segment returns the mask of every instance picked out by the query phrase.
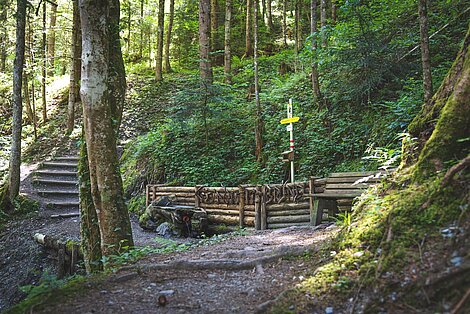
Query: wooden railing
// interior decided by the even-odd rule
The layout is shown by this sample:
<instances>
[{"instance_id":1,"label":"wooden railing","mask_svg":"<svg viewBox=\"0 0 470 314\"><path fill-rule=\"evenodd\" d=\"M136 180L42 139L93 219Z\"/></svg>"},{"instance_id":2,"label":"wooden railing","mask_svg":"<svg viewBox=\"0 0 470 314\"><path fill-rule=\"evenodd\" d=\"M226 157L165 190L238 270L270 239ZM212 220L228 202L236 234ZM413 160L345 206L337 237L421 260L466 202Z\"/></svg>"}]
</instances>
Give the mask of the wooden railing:
<instances>
[{"instance_id":1,"label":"wooden railing","mask_svg":"<svg viewBox=\"0 0 470 314\"><path fill-rule=\"evenodd\" d=\"M313 203L310 199L313 192L321 192L324 188L324 181L313 178L308 182L300 182L284 184L250 185L241 185L237 187L209 187L205 186L185 187L175 187L163 185L147 185L146 202L147 207L154 200L161 196L174 196L174 203L178 205L186 205L204 208L208 214L209 222L216 224L250 226L260 230L286 227L290 226L311 224L311 214L313 210Z\"/></svg>"}]
</instances>

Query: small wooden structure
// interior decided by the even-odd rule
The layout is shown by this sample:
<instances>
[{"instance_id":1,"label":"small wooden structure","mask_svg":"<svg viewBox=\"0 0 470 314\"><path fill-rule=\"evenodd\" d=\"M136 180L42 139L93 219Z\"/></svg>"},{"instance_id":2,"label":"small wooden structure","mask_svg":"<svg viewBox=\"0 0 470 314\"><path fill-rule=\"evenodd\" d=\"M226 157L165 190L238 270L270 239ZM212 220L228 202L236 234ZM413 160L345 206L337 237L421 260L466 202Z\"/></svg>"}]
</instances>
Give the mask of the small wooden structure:
<instances>
[{"instance_id":1,"label":"small wooden structure","mask_svg":"<svg viewBox=\"0 0 470 314\"><path fill-rule=\"evenodd\" d=\"M380 172L351 172L349 173L334 173L328 178L311 177L308 182L300 182L280 184L250 185L241 185L237 187L210 187L206 186L184 187L174 187L162 185L148 185L146 193L147 206L154 200L161 196L173 196L173 203L180 205L194 206L203 208L207 211L209 223L216 224L237 225L241 227L247 226L254 227L259 230L279 228L302 225L319 225L323 219L328 218L340 211L350 209L353 199L361 194L365 188L381 180L381 176L376 175Z\"/></svg>"},{"instance_id":2,"label":"small wooden structure","mask_svg":"<svg viewBox=\"0 0 470 314\"><path fill-rule=\"evenodd\" d=\"M376 171L374 172L352 172L332 173L328 178L323 179L325 183L324 190L319 193L313 192L311 199L311 220L316 225L320 224L326 209L328 212L328 216L333 216L340 211L346 211L350 210L354 199L359 196L370 186L377 183L383 179L385 172ZM315 180L313 177L311 180Z\"/></svg>"}]
</instances>

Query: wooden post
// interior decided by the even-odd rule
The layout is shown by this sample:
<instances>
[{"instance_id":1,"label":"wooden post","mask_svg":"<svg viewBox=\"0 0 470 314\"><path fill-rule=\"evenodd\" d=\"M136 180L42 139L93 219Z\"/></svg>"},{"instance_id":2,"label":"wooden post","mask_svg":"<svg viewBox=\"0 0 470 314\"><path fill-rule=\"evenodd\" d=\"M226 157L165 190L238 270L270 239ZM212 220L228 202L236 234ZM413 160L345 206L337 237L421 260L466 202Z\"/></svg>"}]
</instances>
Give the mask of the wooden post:
<instances>
[{"instance_id":1,"label":"wooden post","mask_svg":"<svg viewBox=\"0 0 470 314\"><path fill-rule=\"evenodd\" d=\"M255 203L255 229L257 230L261 230L261 189L258 185L256 188Z\"/></svg>"},{"instance_id":2,"label":"wooden post","mask_svg":"<svg viewBox=\"0 0 470 314\"><path fill-rule=\"evenodd\" d=\"M315 218L317 217L314 217L314 199L315 183L315 177L310 177L309 180L309 201L310 219L310 225L315 225Z\"/></svg>"},{"instance_id":3,"label":"wooden post","mask_svg":"<svg viewBox=\"0 0 470 314\"><path fill-rule=\"evenodd\" d=\"M239 224L240 228L243 228L244 226L244 219L245 215L244 211L245 203L245 187L242 185L240 185L239 188Z\"/></svg>"},{"instance_id":4,"label":"wooden post","mask_svg":"<svg viewBox=\"0 0 470 314\"><path fill-rule=\"evenodd\" d=\"M149 205L149 191L150 193L149 185L147 185L146 188L146 209Z\"/></svg>"},{"instance_id":5,"label":"wooden post","mask_svg":"<svg viewBox=\"0 0 470 314\"><path fill-rule=\"evenodd\" d=\"M199 189L201 189L202 186L200 185L196 185L195 188L195 207L200 207L200 200L197 193Z\"/></svg>"},{"instance_id":6,"label":"wooden post","mask_svg":"<svg viewBox=\"0 0 470 314\"><path fill-rule=\"evenodd\" d=\"M263 230L267 229L267 220L266 201L266 187L263 185L261 188L261 195L260 199L261 203L260 210L260 216L261 220L260 225L261 230Z\"/></svg>"}]
</instances>

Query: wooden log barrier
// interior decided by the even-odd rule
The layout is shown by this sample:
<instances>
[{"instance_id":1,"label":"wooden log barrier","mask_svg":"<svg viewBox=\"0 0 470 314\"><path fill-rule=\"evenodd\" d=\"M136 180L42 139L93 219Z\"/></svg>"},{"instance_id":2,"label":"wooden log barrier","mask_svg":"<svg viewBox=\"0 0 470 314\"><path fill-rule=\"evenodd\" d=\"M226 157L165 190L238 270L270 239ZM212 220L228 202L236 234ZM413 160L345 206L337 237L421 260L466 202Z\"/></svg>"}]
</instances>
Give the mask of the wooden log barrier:
<instances>
[{"instance_id":1,"label":"wooden log barrier","mask_svg":"<svg viewBox=\"0 0 470 314\"><path fill-rule=\"evenodd\" d=\"M211 223L221 223L229 225L239 225L239 217L235 216L217 215L213 215L209 214L208 217L208 221ZM245 217L244 220L244 225L249 226L254 226L255 224L255 218L253 217Z\"/></svg>"},{"instance_id":2,"label":"wooden log barrier","mask_svg":"<svg viewBox=\"0 0 470 314\"><path fill-rule=\"evenodd\" d=\"M291 223L304 222L309 223L310 221L310 216L311 215L307 214L306 215L286 216L281 216L267 217L267 222L268 224L277 223Z\"/></svg>"},{"instance_id":3,"label":"wooden log barrier","mask_svg":"<svg viewBox=\"0 0 470 314\"><path fill-rule=\"evenodd\" d=\"M240 228L242 228L244 227L245 209L245 190L244 186L240 185L239 188L240 193L239 206L239 224Z\"/></svg>"},{"instance_id":4,"label":"wooden log barrier","mask_svg":"<svg viewBox=\"0 0 470 314\"><path fill-rule=\"evenodd\" d=\"M285 203L277 204L267 205L267 210L268 212L273 211L284 211L289 210L308 209L309 207L309 203L305 202L301 202L303 203Z\"/></svg>"}]
</instances>

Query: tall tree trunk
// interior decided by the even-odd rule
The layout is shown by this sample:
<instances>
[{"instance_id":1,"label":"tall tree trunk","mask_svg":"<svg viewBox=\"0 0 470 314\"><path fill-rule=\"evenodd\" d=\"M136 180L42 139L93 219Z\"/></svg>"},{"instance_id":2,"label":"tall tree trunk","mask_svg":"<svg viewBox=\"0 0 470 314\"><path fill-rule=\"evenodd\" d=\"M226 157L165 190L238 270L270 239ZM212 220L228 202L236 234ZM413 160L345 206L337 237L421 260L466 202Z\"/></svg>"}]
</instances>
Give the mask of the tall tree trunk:
<instances>
[{"instance_id":1,"label":"tall tree trunk","mask_svg":"<svg viewBox=\"0 0 470 314\"><path fill-rule=\"evenodd\" d=\"M337 9L336 0L331 0L331 10L332 20L332 24L335 25L337 21Z\"/></svg>"},{"instance_id":2,"label":"tall tree trunk","mask_svg":"<svg viewBox=\"0 0 470 314\"><path fill-rule=\"evenodd\" d=\"M7 27L6 23L1 23L0 28L0 72L5 72L6 68L7 49L8 43L8 38ZM8 9L6 1L2 1L0 4L0 21L7 21L8 13Z\"/></svg>"},{"instance_id":3,"label":"tall tree trunk","mask_svg":"<svg viewBox=\"0 0 470 314\"><path fill-rule=\"evenodd\" d=\"M168 26L166 34L165 53L165 70L168 74L172 71L170 63L170 52L171 38L173 25L174 17L174 10L175 0L170 0L170 6L169 19Z\"/></svg>"},{"instance_id":4,"label":"tall tree trunk","mask_svg":"<svg viewBox=\"0 0 470 314\"><path fill-rule=\"evenodd\" d=\"M259 5L258 0L254 0L254 18L253 22L254 26L254 77L256 109L255 139L255 155L257 162L262 162L263 158L262 156L263 154L263 123L262 110L260 101L259 88L258 60L258 52L257 54L258 46L258 7Z\"/></svg>"},{"instance_id":5,"label":"tall tree trunk","mask_svg":"<svg viewBox=\"0 0 470 314\"><path fill-rule=\"evenodd\" d=\"M143 56L143 49L144 41L143 43L144 31L144 4L145 0L140 0L140 19L139 23L140 27L140 32L139 51L139 60L141 60Z\"/></svg>"},{"instance_id":6,"label":"tall tree trunk","mask_svg":"<svg viewBox=\"0 0 470 314\"><path fill-rule=\"evenodd\" d=\"M88 162L87 146L85 140L85 135L82 129L82 139L80 147L80 155L78 165L79 188L80 200L80 224L81 248L83 252L86 272L89 273L93 273L102 270L101 237L97 213L93 201L91 191L90 172Z\"/></svg>"},{"instance_id":7,"label":"tall tree trunk","mask_svg":"<svg viewBox=\"0 0 470 314\"><path fill-rule=\"evenodd\" d=\"M54 73L55 53L56 32L55 27L56 29L57 10L57 6L55 5L51 5L50 17L49 24L48 37L47 52L49 63L49 68L48 75L53 77Z\"/></svg>"},{"instance_id":8,"label":"tall tree trunk","mask_svg":"<svg viewBox=\"0 0 470 314\"><path fill-rule=\"evenodd\" d=\"M232 0L226 0L225 25L225 37L224 60L224 67L225 83L231 84L232 80L231 73L231 26L232 4Z\"/></svg>"},{"instance_id":9,"label":"tall tree trunk","mask_svg":"<svg viewBox=\"0 0 470 314\"><path fill-rule=\"evenodd\" d=\"M158 81L163 81L162 72L163 50L163 46L164 24L164 18L165 0L159 0L158 15L158 20L157 39L157 43L156 66L156 80Z\"/></svg>"},{"instance_id":10,"label":"tall tree trunk","mask_svg":"<svg viewBox=\"0 0 470 314\"><path fill-rule=\"evenodd\" d=\"M286 47L287 47L287 0L283 0L282 19L282 28L283 46Z\"/></svg>"},{"instance_id":11,"label":"tall tree trunk","mask_svg":"<svg viewBox=\"0 0 470 314\"><path fill-rule=\"evenodd\" d=\"M26 0L17 0L16 25L16 48L13 75L13 91L12 104L13 108L12 131L12 140L9 164L9 197L12 202L19 194L20 180L21 150L22 113L22 81L25 50L25 38L26 16Z\"/></svg>"},{"instance_id":12,"label":"tall tree trunk","mask_svg":"<svg viewBox=\"0 0 470 314\"><path fill-rule=\"evenodd\" d=\"M218 4L217 0L210 0L210 26L211 46L211 51L214 52L219 49L218 48L218 33L217 35L218 23L217 15L218 9Z\"/></svg>"},{"instance_id":13,"label":"tall tree trunk","mask_svg":"<svg viewBox=\"0 0 470 314\"><path fill-rule=\"evenodd\" d=\"M245 57L249 57L252 55L253 51L251 39L252 15L253 0L246 0L246 16L245 43Z\"/></svg>"},{"instance_id":14,"label":"tall tree trunk","mask_svg":"<svg viewBox=\"0 0 470 314\"><path fill-rule=\"evenodd\" d=\"M301 15L302 1L300 0L296 0L295 3L295 18L294 22L295 34L295 48L296 52L300 51L302 44L302 40L301 19Z\"/></svg>"},{"instance_id":15,"label":"tall tree trunk","mask_svg":"<svg viewBox=\"0 0 470 314\"><path fill-rule=\"evenodd\" d=\"M43 31L42 36L42 76L41 80L42 94L42 100L43 110L42 112L43 122L44 124L47 120L47 109L46 88L46 84L47 62L47 52L46 31L47 31L46 26L46 1L43 1L43 5L42 7L43 11L42 22Z\"/></svg>"},{"instance_id":16,"label":"tall tree trunk","mask_svg":"<svg viewBox=\"0 0 470 314\"><path fill-rule=\"evenodd\" d=\"M322 39L322 47L326 47L327 45L326 26L327 20L327 16L326 11L327 5L326 0L320 0L320 20Z\"/></svg>"},{"instance_id":17,"label":"tall tree trunk","mask_svg":"<svg viewBox=\"0 0 470 314\"><path fill-rule=\"evenodd\" d=\"M427 0L419 0L418 3L419 18L420 24L420 36L421 54L423 74L424 100L427 104L431 99L433 94L432 81L431 69L430 56L429 46L428 23L427 4Z\"/></svg>"},{"instance_id":18,"label":"tall tree trunk","mask_svg":"<svg viewBox=\"0 0 470 314\"><path fill-rule=\"evenodd\" d=\"M28 37L27 43L28 51L28 57L30 65L33 66L34 64L33 40L33 29L31 26L31 20L29 16L29 14L27 14L26 19L27 17ZM31 93L32 97L31 98L32 102L33 122L32 120L33 125L34 139L37 140L37 121L36 106L36 102L35 87L34 80L32 80L31 83Z\"/></svg>"},{"instance_id":19,"label":"tall tree trunk","mask_svg":"<svg viewBox=\"0 0 470 314\"><path fill-rule=\"evenodd\" d=\"M272 0L266 0L267 8L267 22L268 32L271 33L274 31L274 28L272 14Z\"/></svg>"},{"instance_id":20,"label":"tall tree trunk","mask_svg":"<svg viewBox=\"0 0 470 314\"><path fill-rule=\"evenodd\" d=\"M199 64L201 80L203 85L206 86L211 85L213 79L212 72L212 68L209 55L210 51L210 5L209 0L199 0L199 50L200 60Z\"/></svg>"},{"instance_id":21,"label":"tall tree trunk","mask_svg":"<svg viewBox=\"0 0 470 314\"><path fill-rule=\"evenodd\" d=\"M73 0L73 26L72 33L71 56L70 72L69 89L68 109L67 120L67 133L71 133L74 127L75 113L75 109L80 100L79 95L79 83L81 72L81 42L80 17L79 13L78 0Z\"/></svg>"},{"instance_id":22,"label":"tall tree trunk","mask_svg":"<svg viewBox=\"0 0 470 314\"><path fill-rule=\"evenodd\" d=\"M317 25L317 0L311 0L311 34L312 56L312 60L313 58L312 65L312 89L314 97L314 101L318 104L321 97L319 81L318 67L316 59L317 51L317 34L318 30Z\"/></svg>"},{"instance_id":23,"label":"tall tree trunk","mask_svg":"<svg viewBox=\"0 0 470 314\"><path fill-rule=\"evenodd\" d=\"M133 245L132 233L128 214L124 199L116 146L117 132L121 118L125 85L125 76L119 39L119 2L115 0L109 2L97 2L93 0L80 0L80 10L82 33L82 67L81 96L83 104L83 112L85 133L90 174L91 193L96 210L100 229L101 241L101 251L104 256L120 253Z\"/></svg>"},{"instance_id":24,"label":"tall tree trunk","mask_svg":"<svg viewBox=\"0 0 470 314\"><path fill-rule=\"evenodd\" d=\"M28 77L28 73L25 71L23 71L23 83L22 81L23 89L23 95L25 106L27 118L27 122L31 124L33 124L34 119L33 117L33 113L31 105L31 101L29 92Z\"/></svg>"},{"instance_id":25,"label":"tall tree trunk","mask_svg":"<svg viewBox=\"0 0 470 314\"><path fill-rule=\"evenodd\" d=\"M261 3L261 7L262 11L261 14L261 18L264 24L267 25L267 11L266 0L262 0Z\"/></svg>"},{"instance_id":26,"label":"tall tree trunk","mask_svg":"<svg viewBox=\"0 0 470 314\"><path fill-rule=\"evenodd\" d=\"M420 143L426 143L422 146L414 172L414 181L420 182L427 177L433 176L449 167L449 162L466 158L470 153L470 147L467 141L460 141L467 138L470 133L470 51L470 28L469 26L462 48L443 82L429 103L424 103L421 113L417 115L410 127L411 136L417 135Z\"/></svg>"},{"instance_id":27,"label":"tall tree trunk","mask_svg":"<svg viewBox=\"0 0 470 314\"><path fill-rule=\"evenodd\" d=\"M131 37L132 19L132 4L130 0L127 0L127 10L128 8L127 17L127 22L126 20L127 28L127 46L126 53L128 57L131 55Z\"/></svg>"}]
</instances>

